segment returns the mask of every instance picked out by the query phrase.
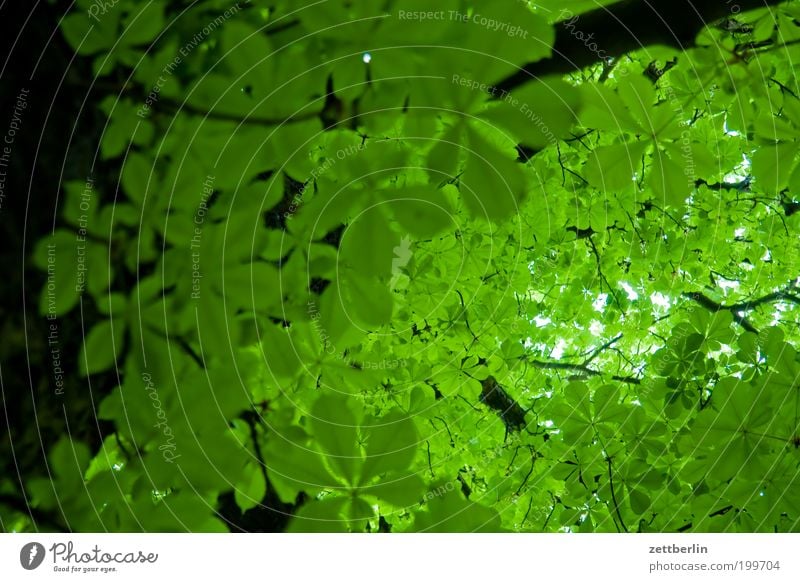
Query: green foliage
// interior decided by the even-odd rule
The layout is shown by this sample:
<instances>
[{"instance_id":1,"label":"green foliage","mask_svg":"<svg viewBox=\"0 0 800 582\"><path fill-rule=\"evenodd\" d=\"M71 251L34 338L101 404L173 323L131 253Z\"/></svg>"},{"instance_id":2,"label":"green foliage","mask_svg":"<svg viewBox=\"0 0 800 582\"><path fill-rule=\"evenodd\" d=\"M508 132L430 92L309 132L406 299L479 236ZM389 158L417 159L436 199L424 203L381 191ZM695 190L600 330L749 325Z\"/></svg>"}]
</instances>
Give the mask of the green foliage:
<instances>
[{"instance_id":1,"label":"green foliage","mask_svg":"<svg viewBox=\"0 0 800 582\"><path fill-rule=\"evenodd\" d=\"M682 54L649 47L559 78L534 79L504 94L493 87L520 66L550 57L557 25L540 15L557 2L440 3L468 18L409 22L398 11L430 10L424 1L327 2L312 9L293 1L243 3L236 11L210 0L194 4L170 27L179 6L155 0L146 8L121 0L94 23L84 2L60 24L68 43L111 80L131 76L123 91L99 105L108 120L99 154L119 171L119 185L97 184L92 212L82 211L81 184L66 183L61 228L39 244L34 262L53 279L42 293L41 313L67 317L81 302L101 314L85 332L80 358L82 376L114 373L119 386L99 403L97 415L116 427L98 452L64 439L48 454L55 485L33 480L27 486L38 508L63 510L72 530L224 531L219 509L227 492L242 512L278 503L290 508L286 531L800 531L800 358L800 203L797 199L800 91L792 64L798 57L797 4L737 16L737 32L711 26ZM84 291L76 290L76 232L89 229L81 260L88 275ZM525 31L526 39L472 20L475 14ZM575 1L575 14L595 4Z\"/></svg>"}]
</instances>

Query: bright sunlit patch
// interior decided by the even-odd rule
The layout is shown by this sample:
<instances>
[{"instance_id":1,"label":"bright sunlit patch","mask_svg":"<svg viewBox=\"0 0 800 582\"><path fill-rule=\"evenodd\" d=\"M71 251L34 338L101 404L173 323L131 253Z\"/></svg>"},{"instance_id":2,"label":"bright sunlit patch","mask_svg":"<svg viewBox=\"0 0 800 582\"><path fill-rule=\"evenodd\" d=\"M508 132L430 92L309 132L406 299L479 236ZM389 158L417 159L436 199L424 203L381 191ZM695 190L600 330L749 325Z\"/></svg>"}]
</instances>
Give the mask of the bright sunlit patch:
<instances>
[{"instance_id":1,"label":"bright sunlit patch","mask_svg":"<svg viewBox=\"0 0 800 582\"><path fill-rule=\"evenodd\" d=\"M746 179L749 174L749 169L751 165L749 158L743 154L742 157L742 162L735 167L732 172L729 173L724 176L723 181L730 184L741 182Z\"/></svg>"},{"instance_id":2,"label":"bright sunlit patch","mask_svg":"<svg viewBox=\"0 0 800 582\"><path fill-rule=\"evenodd\" d=\"M593 303L593 308L597 311L602 313L606 305L608 294L602 292L598 297Z\"/></svg>"},{"instance_id":3,"label":"bright sunlit patch","mask_svg":"<svg viewBox=\"0 0 800 582\"><path fill-rule=\"evenodd\" d=\"M604 330L604 325L600 322L594 319L590 325L589 330L592 335L596 337L600 337Z\"/></svg>"},{"instance_id":4,"label":"bright sunlit patch","mask_svg":"<svg viewBox=\"0 0 800 582\"><path fill-rule=\"evenodd\" d=\"M739 131L729 129L727 125L727 119L726 117L723 127L724 133L729 136L735 137L741 135Z\"/></svg>"},{"instance_id":5,"label":"bright sunlit patch","mask_svg":"<svg viewBox=\"0 0 800 582\"><path fill-rule=\"evenodd\" d=\"M665 309L670 307L670 301L668 297L658 292L654 292L650 295L650 299L653 304L657 306Z\"/></svg>"},{"instance_id":6,"label":"bright sunlit patch","mask_svg":"<svg viewBox=\"0 0 800 582\"><path fill-rule=\"evenodd\" d=\"M621 282L620 285L626 292L629 300L637 300L639 296L637 292L626 282Z\"/></svg>"},{"instance_id":7,"label":"bright sunlit patch","mask_svg":"<svg viewBox=\"0 0 800 582\"><path fill-rule=\"evenodd\" d=\"M558 342L553 350L550 355L551 358L556 360L560 359L563 355L565 346L567 345L566 342L562 337Z\"/></svg>"},{"instance_id":8,"label":"bright sunlit patch","mask_svg":"<svg viewBox=\"0 0 800 582\"><path fill-rule=\"evenodd\" d=\"M534 317L534 321L537 327L543 327L551 323L552 321L550 318L537 315L537 316Z\"/></svg>"},{"instance_id":9,"label":"bright sunlit patch","mask_svg":"<svg viewBox=\"0 0 800 582\"><path fill-rule=\"evenodd\" d=\"M363 62L368 64L371 62L372 58L371 54L369 53L364 53L362 58Z\"/></svg>"}]
</instances>

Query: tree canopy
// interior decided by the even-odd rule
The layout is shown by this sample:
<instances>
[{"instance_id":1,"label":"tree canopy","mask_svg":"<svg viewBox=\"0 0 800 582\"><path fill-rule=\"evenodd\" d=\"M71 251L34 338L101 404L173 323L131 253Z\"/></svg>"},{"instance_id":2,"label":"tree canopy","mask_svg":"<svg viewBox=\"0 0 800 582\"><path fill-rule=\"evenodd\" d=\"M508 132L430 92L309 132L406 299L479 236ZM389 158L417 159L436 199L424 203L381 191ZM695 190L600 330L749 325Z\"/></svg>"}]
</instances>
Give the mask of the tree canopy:
<instances>
[{"instance_id":1,"label":"tree canopy","mask_svg":"<svg viewBox=\"0 0 800 582\"><path fill-rule=\"evenodd\" d=\"M800 55L800 4L793 1L469 0L294 1L78 2L60 21L60 32L92 73L87 110L100 112L105 127L83 180L65 180L54 233L41 239L31 258L44 275L38 315L60 330L70 321L81 321L75 357L63 369L91 394L99 446L65 435L48 447L48 472L0 481L3 528L102 531L386 531L770 532L800 530L800 164L800 88L794 67Z\"/></svg>"}]
</instances>

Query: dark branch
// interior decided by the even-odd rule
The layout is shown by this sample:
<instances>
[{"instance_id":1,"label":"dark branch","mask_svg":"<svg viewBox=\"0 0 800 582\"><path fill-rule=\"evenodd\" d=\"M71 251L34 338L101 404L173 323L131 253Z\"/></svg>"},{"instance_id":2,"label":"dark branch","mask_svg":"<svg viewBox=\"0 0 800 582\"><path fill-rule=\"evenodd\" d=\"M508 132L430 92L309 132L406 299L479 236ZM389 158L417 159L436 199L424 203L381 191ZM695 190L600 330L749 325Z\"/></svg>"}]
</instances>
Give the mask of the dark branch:
<instances>
[{"instance_id":1,"label":"dark branch","mask_svg":"<svg viewBox=\"0 0 800 582\"><path fill-rule=\"evenodd\" d=\"M742 192L748 191L751 183L750 177L747 177L741 181L730 183L709 183L702 179L698 179L694 182L696 187L704 186L710 190L716 191L731 190Z\"/></svg>"},{"instance_id":2,"label":"dark branch","mask_svg":"<svg viewBox=\"0 0 800 582\"><path fill-rule=\"evenodd\" d=\"M525 65L521 70L498 83L498 88L508 91L529 81L549 75L563 75L611 58L619 58L625 54L648 46L661 45L683 50L692 47L699 32L710 23L731 15L731 5L721 0L671 0L667 2L656 2L641 0L624 0L612 5L595 9L576 17L565 9L559 17L561 21L556 24L556 35L552 57ZM784 0L737 0L736 4L742 12L779 4Z\"/></svg>"},{"instance_id":3,"label":"dark branch","mask_svg":"<svg viewBox=\"0 0 800 582\"><path fill-rule=\"evenodd\" d=\"M498 412L508 432L518 431L526 427L526 423L525 416L527 411L514 400L496 380L493 376L489 376L481 382L482 388L480 401L490 408Z\"/></svg>"},{"instance_id":4,"label":"dark branch","mask_svg":"<svg viewBox=\"0 0 800 582\"><path fill-rule=\"evenodd\" d=\"M754 333L759 333L757 329L742 315L738 312L742 310L733 310L728 306L724 306L699 292L689 292L681 294L685 298L690 299L696 302L703 307L713 312L724 311L730 311L735 321L747 331Z\"/></svg>"},{"instance_id":5,"label":"dark branch","mask_svg":"<svg viewBox=\"0 0 800 582\"><path fill-rule=\"evenodd\" d=\"M466 327L474 339L473 338L473 342L475 343L479 342L478 335L477 337L470 326L468 315L468 313L463 296L459 290L455 290L459 297L462 309L462 313Z\"/></svg>"},{"instance_id":6,"label":"dark branch","mask_svg":"<svg viewBox=\"0 0 800 582\"><path fill-rule=\"evenodd\" d=\"M583 363L582 365L586 366L592 362L601 353L612 346L622 338L624 334L620 334L605 343L601 346L591 352L591 353Z\"/></svg>"},{"instance_id":7,"label":"dark branch","mask_svg":"<svg viewBox=\"0 0 800 582\"><path fill-rule=\"evenodd\" d=\"M612 465L612 459L609 457L607 457L608 473L610 483L610 487L612 499L618 520L623 530L627 533L628 529L625 523L621 514L619 504L617 500L613 478Z\"/></svg>"},{"instance_id":8,"label":"dark branch","mask_svg":"<svg viewBox=\"0 0 800 582\"><path fill-rule=\"evenodd\" d=\"M562 370L580 373L581 375L590 377L605 376L603 372L593 369L581 364L562 362L542 361L529 358L524 358L528 363L540 369ZM632 384L640 384L642 379L630 376L611 375L610 378L616 381Z\"/></svg>"},{"instance_id":9,"label":"dark branch","mask_svg":"<svg viewBox=\"0 0 800 582\"><path fill-rule=\"evenodd\" d=\"M696 302L703 307L714 312L723 311L727 311L731 312L735 321L745 329L753 333L758 333L758 331L746 318L741 312L751 311L761 306L777 302L785 302L800 305L800 296L796 295L785 290L777 291L756 299L741 302L730 305L724 305L714 300L699 292L688 292L681 294L685 298L690 299Z\"/></svg>"}]
</instances>

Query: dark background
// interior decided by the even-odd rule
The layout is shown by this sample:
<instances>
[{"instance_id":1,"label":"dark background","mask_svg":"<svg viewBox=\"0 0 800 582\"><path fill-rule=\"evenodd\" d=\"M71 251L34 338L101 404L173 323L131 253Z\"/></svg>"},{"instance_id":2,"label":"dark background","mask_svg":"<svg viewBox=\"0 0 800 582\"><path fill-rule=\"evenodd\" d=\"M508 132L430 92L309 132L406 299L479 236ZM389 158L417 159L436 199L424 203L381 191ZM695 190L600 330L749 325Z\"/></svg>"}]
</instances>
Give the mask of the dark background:
<instances>
[{"instance_id":1,"label":"dark background","mask_svg":"<svg viewBox=\"0 0 800 582\"><path fill-rule=\"evenodd\" d=\"M94 105L102 96L94 92L87 97L88 81L93 78L90 59L76 58L58 30L58 22L71 3L15 0L0 2L0 140L6 136L20 90L28 89L28 104L13 143L0 218L0 381L2 411L0 422L0 531L9 517L3 506L30 513L21 485L34 476L48 476L44 453L65 433L89 444L93 451L100 447L102 432L94 417L88 384L74 373L82 338L80 313L77 309L58 319L64 385L63 396L56 395L50 352L47 345L49 321L39 313L39 298L46 276L31 263L30 254L36 243L60 224L56 204L63 170L63 179L86 181L105 120ZM95 401L113 388L111 378L92 379L91 391ZM113 168L94 167L98 174L113 174ZM94 314L85 312L83 326L91 325ZM40 524L48 516L38 516Z\"/></svg>"}]
</instances>

